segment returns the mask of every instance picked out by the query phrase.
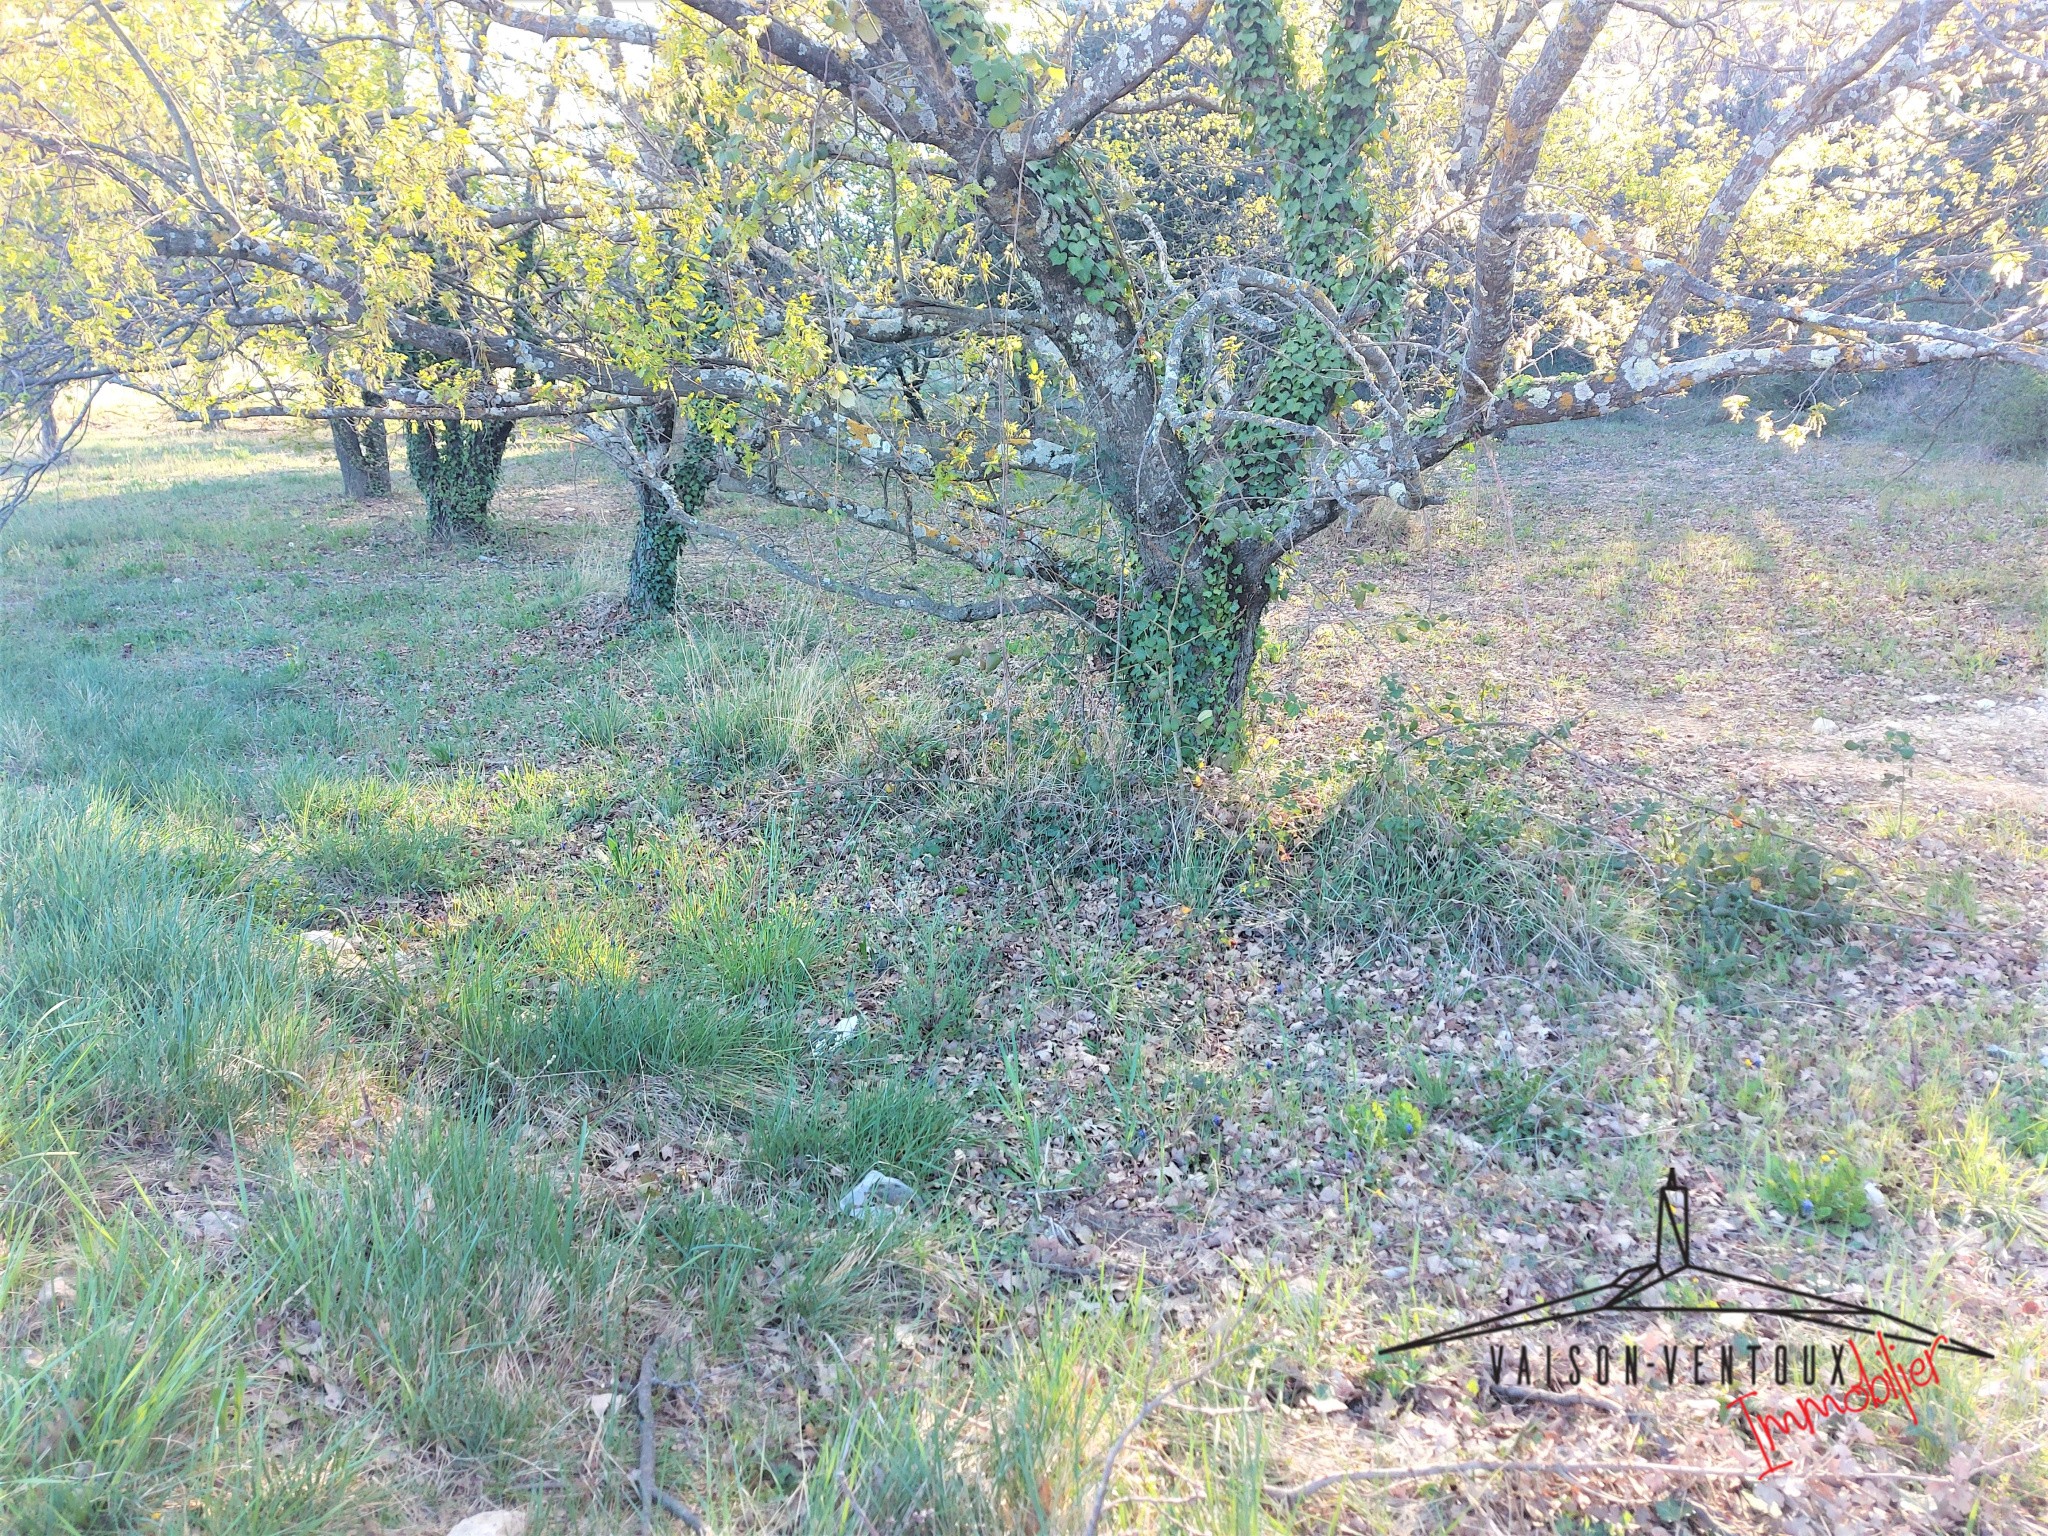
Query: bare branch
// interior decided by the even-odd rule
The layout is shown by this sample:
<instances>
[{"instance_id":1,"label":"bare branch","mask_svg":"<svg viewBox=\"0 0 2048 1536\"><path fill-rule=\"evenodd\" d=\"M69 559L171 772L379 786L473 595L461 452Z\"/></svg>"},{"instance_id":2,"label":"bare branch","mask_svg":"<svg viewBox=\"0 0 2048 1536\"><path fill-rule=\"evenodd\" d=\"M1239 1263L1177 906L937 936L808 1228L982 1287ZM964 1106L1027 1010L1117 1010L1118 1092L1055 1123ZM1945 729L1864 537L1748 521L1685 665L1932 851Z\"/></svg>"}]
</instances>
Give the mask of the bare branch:
<instances>
[{"instance_id":1,"label":"bare branch","mask_svg":"<svg viewBox=\"0 0 2048 1536\"><path fill-rule=\"evenodd\" d=\"M853 305L843 315L847 334L860 340L885 344L894 344L966 333L1007 334L1053 330L1057 323L1053 317L1034 311L966 306L932 298L913 297L896 304L883 306Z\"/></svg>"},{"instance_id":2,"label":"bare branch","mask_svg":"<svg viewBox=\"0 0 2048 1536\"><path fill-rule=\"evenodd\" d=\"M800 563L782 549L751 540L732 529L687 513L669 479L652 468L626 435L586 418L580 425L581 432L637 484L655 489L668 505L670 518L695 536L725 542L788 578L811 588L897 611L918 613L950 623L984 623L998 618L1057 612L1092 623L1092 608L1080 600L1054 594L1001 595L981 600L948 602L917 592L900 589L886 590L821 574Z\"/></svg>"},{"instance_id":3,"label":"bare branch","mask_svg":"<svg viewBox=\"0 0 2048 1536\"><path fill-rule=\"evenodd\" d=\"M1733 234L1739 218L1780 157L1794 141L1869 95L1850 90L1862 82L1884 89L1918 63L1919 55L1935 25L1953 9L1958 0L1908 0L1860 47L1816 75L1793 101L1749 141L1710 201L1695 234L1684 264L1691 273L1710 275ZM1667 280L1642 314L1623 350L1628 357L1648 358L1662 346L1684 303L1687 285L1675 277ZM1896 50L1909 43L1905 54L1872 80L1873 72Z\"/></svg>"},{"instance_id":4,"label":"bare branch","mask_svg":"<svg viewBox=\"0 0 2048 1536\"><path fill-rule=\"evenodd\" d=\"M1169 0L1153 18L1109 51L1103 60L1079 78L1054 102L1020 126L1021 157L1024 161L1053 157L1072 142L1083 129L1167 65L1206 24L1213 0Z\"/></svg>"},{"instance_id":5,"label":"bare branch","mask_svg":"<svg viewBox=\"0 0 2048 1536\"><path fill-rule=\"evenodd\" d=\"M1182 89L1142 101L1117 100L1101 108L1101 115L1139 115L1186 109L1213 115L1230 115L1230 108L1221 99L1207 92L1193 89Z\"/></svg>"},{"instance_id":6,"label":"bare branch","mask_svg":"<svg viewBox=\"0 0 2048 1536\"><path fill-rule=\"evenodd\" d=\"M2000 338L1969 342L1931 340L1807 342L1777 346L1736 347L1700 357L1604 373L1568 383L1537 382L1524 390L1496 397L1467 432L1433 434L1419 444L1425 465L1439 462L1466 441L1513 428L1607 415L1626 407L1748 377L1826 372L1863 373L1895 371L1945 363L1998 359L2048 371L2048 352L2037 346L2014 353L2012 344Z\"/></svg>"},{"instance_id":7,"label":"bare branch","mask_svg":"<svg viewBox=\"0 0 2048 1536\"><path fill-rule=\"evenodd\" d=\"M1033 552L1025 556L1005 555L1001 550L969 543L958 535L929 523L913 520L880 508L810 490L777 485L766 493L776 501L794 508L837 515L866 527L911 540L919 546L988 575L1052 581L1071 588L1077 585L1062 562L1032 540L1027 540Z\"/></svg>"},{"instance_id":8,"label":"bare branch","mask_svg":"<svg viewBox=\"0 0 2048 1536\"><path fill-rule=\"evenodd\" d=\"M948 49L919 0L865 0L871 14L883 29L885 43L905 62L925 111L933 115L941 137L947 144L964 148L976 138L982 121L971 94L964 86Z\"/></svg>"},{"instance_id":9,"label":"bare branch","mask_svg":"<svg viewBox=\"0 0 2048 1536\"><path fill-rule=\"evenodd\" d=\"M1230 1352L1221 1349L1194 1372L1169 1386L1143 1403L1104 1456L1102 1472L1081 1536L1096 1536L1103 1515L1117 1460L1130 1438L1153 1412L1205 1377L1222 1364Z\"/></svg>"},{"instance_id":10,"label":"bare branch","mask_svg":"<svg viewBox=\"0 0 2048 1536\"><path fill-rule=\"evenodd\" d=\"M913 142L949 149L953 139L942 132L940 120L930 105L912 93L892 87L833 48L736 0L679 0L682 5L718 23L754 43L763 57L796 69L846 97L881 126Z\"/></svg>"},{"instance_id":11,"label":"bare branch","mask_svg":"<svg viewBox=\"0 0 2048 1536\"><path fill-rule=\"evenodd\" d=\"M604 15L576 15L562 16L515 6L500 0L453 0L460 6L500 24L545 38L568 39L598 39L623 44L653 48L659 45L659 30L647 23Z\"/></svg>"},{"instance_id":12,"label":"bare branch","mask_svg":"<svg viewBox=\"0 0 2048 1536\"><path fill-rule=\"evenodd\" d=\"M1468 198L1475 194L1486 143L1504 76L1506 59L1541 14L1543 0L1521 0L1512 11L1501 10L1491 31L1482 37L1464 18L1462 5L1453 8L1450 16L1465 56L1466 87L1461 104L1459 132L1453 146L1454 183Z\"/></svg>"},{"instance_id":13,"label":"bare branch","mask_svg":"<svg viewBox=\"0 0 2048 1536\"><path fill-rule=\"evenodd\" d=\"M1676 30L1703 29L1711 34L1717 30L1709 19L1698 17L1681 17L1669 10L1648 0L1616 0L1618 8L1624 9L1651 16Z\"/></svg>"},{"instance_id":14,"label":"bare branch","mask_svg":"<svg viewBox=\"0 0 2048 1536\"><path fill-rule=\"evenodd\" d=\"M1791 301L1754 299L1716 286L1674 261L1621 250L1603 237L1587 215L1575 213L1531 216L1523 221L1524 227L1556 227L1568 230L1584 245L1615 267L1660 279L1720 307L1762 322L1782 322L1881 340L1934 339L1991 348L1982 354L2034 367L2041 348L2015 340L2048 322L2048 305L2025 307L2015 310L1995 326L1979 330L1914 319L1892 320L1843 313ZM1623 363L1623 374L1656 365L1638 354Z\"/></svg>"}]
</instances>

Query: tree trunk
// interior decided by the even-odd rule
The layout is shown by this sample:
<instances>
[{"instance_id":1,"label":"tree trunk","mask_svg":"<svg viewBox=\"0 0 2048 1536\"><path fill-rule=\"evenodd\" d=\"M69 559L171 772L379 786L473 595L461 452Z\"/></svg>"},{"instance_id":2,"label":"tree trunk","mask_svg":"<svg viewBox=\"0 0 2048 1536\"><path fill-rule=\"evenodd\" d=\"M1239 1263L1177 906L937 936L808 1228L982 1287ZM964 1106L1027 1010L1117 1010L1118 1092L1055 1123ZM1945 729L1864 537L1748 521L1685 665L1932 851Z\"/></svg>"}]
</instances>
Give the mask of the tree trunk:
<instances>
[{"instance_id":1,"label":"tree trunk","mask_svg":"<svg viewBox=\"0 0 2048 1536\"><path fill-rule=\"evenodd\" d=\"M506 449L516 424L506 419L473 424L458 422L406 422L407 467L428 506L430 537L437 543L482 541L490 532L490 506Z\"/></svg>"},{"instance_id":2,"label":"tree trunk","mask_svg":"<svg viewBox=\"0 0 2048 1536\"><path fill-rule=\"evenodd\" d=\"M391 464L387 423L382 418L372 418L363 422L360 429L360 449L366 484L366 496L373 498L386 498L392 494ZM366 403L382 404L382 397L365 395Z\"/></svg>"},{"instance_id":3,"label":"tree trunk","mask_svg":"<svg viewBox=\"0 0 2048 1536\"><path fill-rule=\"evenodd\" d=\"M640 518L628 571L628 602L630 613L642 618L672 613L675 609L678 553L687 539L687 530L673 518L671 504L658 486L635 479ZM635 412L631 429L642 453L657 464L685 513L694 516L701 512L714 471L713 443L695 424L683 423L683 443L673 443L678 424L674 404L668 403Z\"/></svg>"},{"instance_id":4,"label":"tree trunk","mask_svg":"<svg viewBox=\"0 0 2048 1536\"><path fill-rule=\"evenodd\" d=\"M1221 548L1191 534L1169 580L1160 583L1146 567L1134 568L1115 639L1118 681L1128 709L1141 732L1179 761L1225 759L1242 747L1244 702L1259 648L1262 618L1273 594L1268 563L1251 548Z\"/></svg>"},{"instance_id":5,"label":"tree trunk","mask_svg":"<svg viewBox=\"0 0 2048 1536\"><path fill-rule=\"evenodd\" d=\"M381 418L355 419L336 418L329 423L345 496L352 500L388 497L391 493L391 468L386 423ZM384 404L383 396L365 392L364 405L374 407Z\"/></svg>"},{"instance_id":6,"label":"tree trunk","mask_svg":"<svg viewBox=\"0 0 2048 1536\"><path fill-rule=\"evenodd\" d=\"M349 500L363 500L372 496L360 432L356 421L337 418L329 422L344 495Z\"/></svg>"}]
</instances>

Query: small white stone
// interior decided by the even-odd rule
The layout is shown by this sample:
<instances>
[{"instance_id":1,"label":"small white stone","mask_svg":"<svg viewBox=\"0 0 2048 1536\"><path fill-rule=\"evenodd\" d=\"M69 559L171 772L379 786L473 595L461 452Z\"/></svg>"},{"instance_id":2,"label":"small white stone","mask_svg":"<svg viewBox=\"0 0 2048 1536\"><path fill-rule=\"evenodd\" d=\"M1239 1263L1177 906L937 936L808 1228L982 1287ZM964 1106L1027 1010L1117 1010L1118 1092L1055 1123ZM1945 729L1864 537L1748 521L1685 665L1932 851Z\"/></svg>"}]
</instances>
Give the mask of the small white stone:
<instances>
[{"instance_id":1,"label":"small white stone","mask_svg":"<svg viewBox=\"0 0 2048 1536\"><path fill-rule=\"evenodd\" d=\"M448 1532L448 1536L524 1536L528 1523L526 1512L515 1510L490 1510L477 1513L460 1521Z\"/></svg>"},{"instance_id":2,"label":"small white stone","mask_svg":"<svg viewBox=\"0 0 2048 1536\"><path fill-rule=\"evenodd\" d=\"M1814 717L1810 727L1811 733L1817 736L1831 736L1838 732L1840 727L1836 721L1824 716Z\"/></svg>"},{"instance_id":3,"label":"small white stone","mask_svg":"<svg viewBox=\"0 0 2048 1536\"><path fill-rule=\"evenodd\" d=\"M844 1214L863 1215L878 1209L907 1206L914 1198L915 1191L907 1183L884 1174L878 1169L871 1169L839 1202L838 1209Z\"/></svg>"}]
</instances>

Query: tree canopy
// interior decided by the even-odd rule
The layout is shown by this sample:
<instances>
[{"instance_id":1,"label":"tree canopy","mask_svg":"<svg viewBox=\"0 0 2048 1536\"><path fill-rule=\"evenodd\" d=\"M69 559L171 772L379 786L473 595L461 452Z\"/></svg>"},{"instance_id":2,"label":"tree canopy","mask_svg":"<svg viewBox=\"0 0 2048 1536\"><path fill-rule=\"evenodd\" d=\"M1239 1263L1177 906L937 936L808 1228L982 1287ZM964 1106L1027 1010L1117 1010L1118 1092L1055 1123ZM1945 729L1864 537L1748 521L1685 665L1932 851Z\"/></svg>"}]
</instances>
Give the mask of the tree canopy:
<instances>
[{"instance_id":1,"label":"tree canopy","mask_svg":"<svg viewBox=\"0 0 2048 1536\"><path fill-rule=\"evenodd\" d=\"M453 422L571 419L639 484L650 515L821 588L965 623L1047 612L1078 624L1111 661L1135 720L1179 752L1227 751L1239 723L1265 611L1306 541L1371 502L1423 506L1435 467L1486 438L1708 388L1743 410L1742 380L1989 360L2048 368L2047 9L2039 0L1756 0L1193 1L991 12L973 0L679 0L629 5L457 0L94 0L83 7L31 1L0 18L0 381L27 434L13 462L19 488L62 448L55 403L116 377L192 411ZM961 563L953 590L873 586L811 565L716 518L701 494L707 444L764 496ZM1818 420L1762 415L1761 431L1797 442Z\"/></svg>"}]
</instances>

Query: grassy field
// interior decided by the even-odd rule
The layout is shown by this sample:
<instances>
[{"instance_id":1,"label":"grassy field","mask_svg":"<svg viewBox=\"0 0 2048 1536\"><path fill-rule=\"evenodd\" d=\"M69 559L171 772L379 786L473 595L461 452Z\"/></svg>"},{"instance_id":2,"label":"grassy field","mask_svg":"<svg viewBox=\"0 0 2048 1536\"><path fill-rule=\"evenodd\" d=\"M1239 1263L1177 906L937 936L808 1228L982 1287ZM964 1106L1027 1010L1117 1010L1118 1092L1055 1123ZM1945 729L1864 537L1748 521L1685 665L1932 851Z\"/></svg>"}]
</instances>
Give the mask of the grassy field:
<instances>
[{"instance_id":1,"label":"grassy field","mask_svg":"<svg viewBox=\"0 0 2048 1536\"><path fill-rule=\"evenodd\" d=\"M1465 467L1426 522L1351 528L1303 561L1273 618L1252 747L1242 765L1161 767L1132 748L1089 658L1043 628L947 633L813 600L711 550L688 550L674 624L621 622L627 491L589 451L523 433L487 550L430 549L416 501L342 502L323 440L297 428L194 429L116 416L0 537L0 1518L33 1532L437 1531L487 1507L528 1511L534 1532L625 1529L645 1443L660 1486L720 1532L2041 1530L2047 1508L2048 1058L2039 949L2048 930L2048 480L2040 466L1930 444L1912 423L1828 434L1796 456L1691 406L1507 445ZM1396 1339L1588 1284L1644 1257L1654 1191L1672 1165L1691 1183L1695 1243L1739 1268L1936 1320L1997 1358L1947 1363L1915 1408L1825 1424L1791 1476L1760 1483L1641 1466L1751 1468L1756 1456L1714 1389L1493 1388L1476 1347L1382 1358ZM923 580L888 546L792 524L729 493L717 512ZM841 1198L872 1169L908 1184L909 1203L846 1214ZM1652 1322L1643 1345L1779 1333Z\"/></svg>"}]
</instances>

